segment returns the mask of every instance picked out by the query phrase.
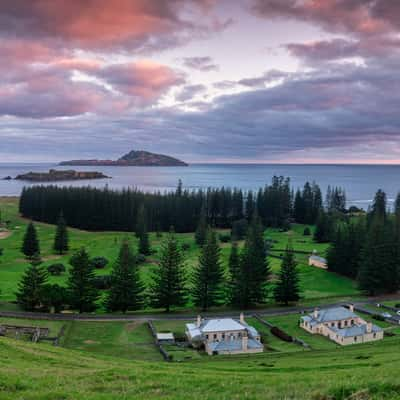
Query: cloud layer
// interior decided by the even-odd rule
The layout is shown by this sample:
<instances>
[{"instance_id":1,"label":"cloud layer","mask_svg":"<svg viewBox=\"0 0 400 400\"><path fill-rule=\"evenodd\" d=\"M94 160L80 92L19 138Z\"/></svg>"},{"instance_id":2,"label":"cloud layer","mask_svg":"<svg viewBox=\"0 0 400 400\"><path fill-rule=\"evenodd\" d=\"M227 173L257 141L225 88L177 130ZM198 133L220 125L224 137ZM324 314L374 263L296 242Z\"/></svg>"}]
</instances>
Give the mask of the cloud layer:
<instances>
[{"instance_id":1,"label":"cloud layer","mask_svg":"<svg viewBox=\"0 0 400 400\"><path fill-rule=\"evenodd\" d=\"M237 8L239 14L233 16L229 13L232 3L207 0L122 0L114 1L6 0L0 3L0 125L1 154L12 154L26 147L46 158L72 158L84 156L116 156L129 146L172 153L194 161L322 161L395 161L400 159L400 120L398 109L400 102L400 2L380 0L248 0ZM207 54L207 40L212 36L229 35L231 24L242 24L244 14L264 24L293 24L293 32L275 48L297 62L298 69L270 68L262 52L268 39L255 35L252 41L260 43L260 56L250 60L250 64L260 65L258 74L240 75L240 68L248 61L243 58L248 41L232 41L233 54L223 47ZM226 50L237 65L238 77L225 77L220 64ZM296 33L310 26L321 31L313 40L298 40ZM160 61L159 55L172 50L176 63ZM251 32L250 26L243 26L243 32ZM182 47L181 57L175 56Z\"/></svg>"}]
</instances>

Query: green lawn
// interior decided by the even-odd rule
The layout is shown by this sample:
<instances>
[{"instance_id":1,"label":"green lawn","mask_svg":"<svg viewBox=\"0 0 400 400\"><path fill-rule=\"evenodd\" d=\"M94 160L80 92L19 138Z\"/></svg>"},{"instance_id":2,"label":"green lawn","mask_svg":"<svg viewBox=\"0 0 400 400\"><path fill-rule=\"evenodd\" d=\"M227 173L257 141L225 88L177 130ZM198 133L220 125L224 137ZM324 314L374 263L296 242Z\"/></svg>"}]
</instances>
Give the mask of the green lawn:
<instances>
[{"instance_id":1,"label":"green lawn","mask_svg":"<svg viewBox=\"0 0 400 400\"><path fill-rule=\"evenodd\" d=\"M111 262L105 269L97 271L98 274L109 274L114 260L117 256L120 244L127 237L136 248L137 240L132 233L118 232L90 232L73 229L69 229L70 235L70 253L61 257L55 254L52 249L55 230L54 226L36 222L41 248L44 267L55 262L62 262L68 267L68 261L72 253L84 245L91 256L104 256ZM0 198L0 204L3 220L10 220L11 235L4 239L0 240L0 245L4 250L4 254L0 259L0 309L15 309L14 305L5 303L15 300L15 293L21 275L28 264L20 251L21 245L27 222L18 215L18 198ZM308 266L306 254L296 254L299 267L303 302L318 299L322 300L337 297L360 296L353 281L329 272ZM303 236L304 226L295 224L289 232L281 232L275 229L268 229L264 237L273 239L275 248L284 248L290 238L295 251L311 251L315 248L323 255L327 245L314 243L311 236ZM157 237L153 232L150 236L152 247L155 251L140 268L142 277L145 283L150 284L158 261L158 254L162 238ZM199 250L194 241L194 234L177 234L180 243L188 243L189 249L184 252L186 274L188 278L197 262ZM222 244L222 262L226 269L230 250L230 244ZM278 273L280 266L280 260L273 258L269 259L274 277ZM51 277L50 282L65 284L67 273L59 277ZM193 306L189 303L186 308ZM103 311L100 307L99 312Z\"/></svg>"},{"instance_id":2,"label":"green lawn","mask_svg":"<svg viewBox=\"0 0 400 400\"><path fill-rule=\"evenodd\" d=\"M81 350L92 353L130 359L140 359L157 361L162 359L161 355L154 344L154 340L146 323L140 322L94 322L74 321L69 325L62 343L62 347Z\"/></svg>"},{"instance_id":3,"label":"green lawn","mask_svg":"<svg viewBox=\"0 0 400 400\"><path fill-rule=\"evenodd\" d=\"M400 395L398 380L400 369L399 339L395 337L377 343L313 351L303 351L287 353L269 353L230 358L226 357L203 357L198 361L194 360L183 363L172 363L132 360L61 348L43 344L38 345L0 337L0 398L6 400L26 399L32 400L75 399L90 400L139 399L188 400L192 399L219 400L238 399L253 400L280 400L284 399L303 400L369 400L398 399Z\"/></svg>"}]
</instances>

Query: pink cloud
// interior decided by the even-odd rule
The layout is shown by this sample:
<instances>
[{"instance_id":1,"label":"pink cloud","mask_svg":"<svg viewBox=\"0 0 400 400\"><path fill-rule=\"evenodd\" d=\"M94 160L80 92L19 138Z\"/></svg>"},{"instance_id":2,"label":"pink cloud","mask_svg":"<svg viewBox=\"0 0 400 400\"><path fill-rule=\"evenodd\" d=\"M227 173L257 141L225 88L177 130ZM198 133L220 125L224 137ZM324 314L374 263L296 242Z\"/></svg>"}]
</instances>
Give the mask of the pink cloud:
<instances>
[{"instance_id":1,"label":"pink cloud","mask_svg":"<svg viewBox=\"0 0 400 400\"><path fill-rule=\"evenodd\" d=\"M30 1L20 0L2 0L0 4L0 33L7 36L12 32L22 38L47 40L55 43L60 42L65 46L71 46L89 49L119 48L124 49L139 49L168 47L180 41L179 35L187 33L194 34L197 30L204 31L208 29L220 29L221 25L215 26L215 20L210 24L206 25L198 22L206 20L200 16L206 15L213 2L209 0L87 0L34 0ZM184 11L189 9L197 18L189 19L183 17Z\"/></svg>"}]
</instances>

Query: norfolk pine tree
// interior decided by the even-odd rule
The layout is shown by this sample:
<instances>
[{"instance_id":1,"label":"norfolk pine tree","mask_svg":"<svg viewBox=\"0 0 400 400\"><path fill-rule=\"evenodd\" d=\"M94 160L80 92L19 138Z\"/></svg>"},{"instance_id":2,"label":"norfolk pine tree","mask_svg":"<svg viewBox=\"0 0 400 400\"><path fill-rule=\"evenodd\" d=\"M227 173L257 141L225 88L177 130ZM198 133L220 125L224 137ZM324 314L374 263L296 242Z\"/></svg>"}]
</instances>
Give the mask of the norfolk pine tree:
<instances>
[{"instance_id":1,"label":"norfolk pine tree","mask_svg":"<svg viewBox=\"0 0 400 400\"><path fill-rule=\"evenodd\" d=\"M205 242L201 250L198 265L193 274L192 282L193 284L193 297L195 305L199 307L204 311L217 304L221 298L222 292L221 293L222 288L223 272L220 260L220 250L215 231L208 229Z\"/></svg>"},{"instance_id":2,"label":"norfolk pine tree","mask_svg":"<svg viewBox=\"0 0 400 400\"><path fill-rule=\"evenodd\" d=\"M23 240L22 248L21 250L24 255L28 258L32 258L35 254L40 254L40 248L36 230L34 225L31 221L27 227Z\"/></svg>"},{"instance_id":3,"label":"norfolk pine tree","mask_svg":"<svg viewBox=\"0 0 400 400\"><path fill-rule=\"evenodd\" d=\"M67 227L66 222L63 216L63 213L61 212L59 217L55 235L53 248L57 253L61 255L67 252L69 248L69 240Z\"/></svg>"},{"instance_id":4,"label":"norfolk pine tree","mask_svg":"<svg viewBox=\"0 0 400 400\"><path fill-rule=\"evenodd\" d=\"M175 236L173 228L172 228L162 244L161 249L160 261L158 269L154 277L154 284L152 288L153 305L156 307L164 308L168 313L173 306L181 306L185 304L185 295L184 282L183 259L180 248Z\"/></svg>"},{"instance_id":5,"label":"norfolk pine tree","mask_svg":"<svg viewBox=\"0 0 400 400\"><path fill-rule=\"evenodd\" d=\"M141 308L143 304L143 285L140 279L135 255L133 254L128 241L124 241L121 246L118 257L111 273L111 287L108 293L105 303L106 309L109 311L121 311L125 313L128 310L136 310Z\"/></svg>"}]
</instances>

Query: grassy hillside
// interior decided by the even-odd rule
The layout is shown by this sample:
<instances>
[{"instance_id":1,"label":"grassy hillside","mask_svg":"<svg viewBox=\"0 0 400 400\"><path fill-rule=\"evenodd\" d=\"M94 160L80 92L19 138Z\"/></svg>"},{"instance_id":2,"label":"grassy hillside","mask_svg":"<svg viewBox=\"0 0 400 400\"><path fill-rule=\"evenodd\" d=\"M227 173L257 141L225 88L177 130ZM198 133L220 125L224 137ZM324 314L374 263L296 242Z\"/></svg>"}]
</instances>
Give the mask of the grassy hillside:
<instances>
[{"instance_id":1,"label":"grassy hillside","mask_svg":"<svg viewBox=\"0 0 400 400\"><path fill-rule=\"evenodd\" d=\"M334 350L299 352L276 355L272 353L249 356L236 356L234 362L229 357L215 357L206 362L202 360L179 363L132 361L55 347L43 344L37 345L0 337L0 399L28 399L32 400L57 399L107 400L114 399L210 399L280 399L349 400L396 399L400 398L400 387L398 380L400 369L399 341L395 338L372 345L363 345Z\"/></svg>"},{"instance_id":2,"label":"grassy hillside","mask_svg":"<svg viewBox=\"0 0 400 400\"><path fill-rule=\"evenodd\" d=\"M41 246L41 251L45 266L55 262L61 262L68 266L68 260L71 253L83 246L86 247L91 256L103 256L110 260L110 264L104 269L97 272L99 274L109 274L113 262L116 258L121 241L127 238L136 246L137 241L133 234L121 232L92 232L70 229L70 253L61 257L55 254L52 249L55 227L51 225L36 223ZM10 236L0 240L0 245L4 250L4 254L0 259L0 300L7 302L14 300L18 282L27 264L20 250L21 245L27 222L18 215L18 198L0 198L0 208L2 212L2 219L10 221ZM358 295L354 282L348 279L307 265L307 254L296 254L299 265L302 293L305 300L321 298ZM310 252L315 248L323 255L326 249L326 244L318 244L313 242L311 237L303 236L304 225L293 225L292 230L284 233L274 229L268 229L265 234L266 238L273 240L275 249L284 249L290 238L295 251L305 251ZM150 281L158 260L158 253L162 239L152 233L150 236L152 247L155 251L141 267L141 274L145 282ZM188 243L189 249L184 253L187 273L189 275L196 264L199 250L195 244L193 234L178 234L181 243ZM222 244L222 256L224 265L226 266L230 250L230 244ZM274 275L279 271L280 259L270 257L270 262ZM53 283L65 284L67 273L62 276L49 278ZM279 255L280 251L274 251L274 254ZM10 308L9 303L5 307Z\"/></svg>"}]
</instances>

